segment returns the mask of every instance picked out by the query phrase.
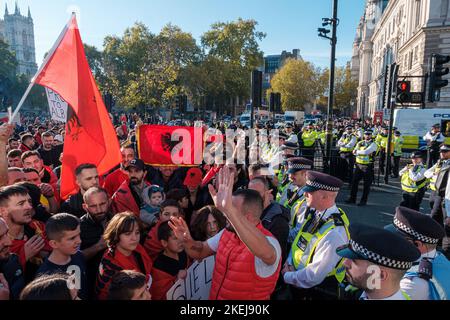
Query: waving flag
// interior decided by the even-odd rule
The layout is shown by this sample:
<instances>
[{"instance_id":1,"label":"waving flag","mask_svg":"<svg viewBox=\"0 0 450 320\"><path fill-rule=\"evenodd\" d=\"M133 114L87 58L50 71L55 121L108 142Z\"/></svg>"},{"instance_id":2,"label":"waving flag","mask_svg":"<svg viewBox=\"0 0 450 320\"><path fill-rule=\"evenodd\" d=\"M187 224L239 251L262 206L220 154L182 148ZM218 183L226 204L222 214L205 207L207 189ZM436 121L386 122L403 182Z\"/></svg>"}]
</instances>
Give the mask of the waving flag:
<instances>
[{"instance_id":1,"label":"waving flag","mask_svg":"<svg viewBox=\"0 0 450 320\"><path fill-rule=\"evenodd\" d=\"M66 128L66 134L64 146L61 179L61 198L66 198L77 191L74 171L79 164L91 163L96 165L100 175L104 174L121 162L121 154L118 140L113 126L88 64L78 27L75 14L73 15L41 67L31 82L47 87L59 95L69 106Z\"/></svg>"}]
</instances>

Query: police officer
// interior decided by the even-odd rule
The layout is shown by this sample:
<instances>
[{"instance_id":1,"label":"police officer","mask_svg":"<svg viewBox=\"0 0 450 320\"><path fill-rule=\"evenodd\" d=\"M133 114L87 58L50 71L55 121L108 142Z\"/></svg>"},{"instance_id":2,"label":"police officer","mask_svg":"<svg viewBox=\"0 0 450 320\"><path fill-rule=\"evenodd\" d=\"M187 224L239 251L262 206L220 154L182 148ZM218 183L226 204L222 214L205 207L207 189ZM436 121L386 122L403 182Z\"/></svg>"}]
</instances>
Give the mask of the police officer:
<instances>
[{"instance_id":1,"label":"police officer","mask_svg":"<svg viewBox=\"0 0 450 320\"><path fill-rule=\"evenodd\" d=\"M287 188L287 197L285 202L280 202L280 204L292 211L291 212L291 216L292 220L295 215L298 205L304 198L304 193L303 188L306 183L306 175L308 171L313 169L313 164L310 160L303 158L290 158L288 161L288 174L292 185L292 189Z\"/></svg>"},{"instance_id":2,"label":"police officer","mask_svg":"<svg viewBox=\"0 0 450 320\"><path fill-rule=\"evenodd\" d=\"M336 206L336 198L343 182L339 179L326 174L308 170L306 184L304 188L306 205L298 217L299 230L291 247L291 251L282 272L284 281L291 286L294 299L337 299L338 285L345 279L345 271L342 265L342 259L335 253L338 247L347 243L349 238L348 229L349 222L345 213Z\"/></svg>"},{"instance_id":3,"label":"police officer","mask_svg":"<svg viewBox=\"0 0 450 320\"><path fill-rule=\"evenodd\" d=\"M355 125L354 134L358 141L359 141L363 140L364 136L364 131L362 127L361 129L361 125L357 122Z\"/></svg>"},{"instance_id":4,"label":"police officer","mask_svg":"<svg viewBox=\"0 0 450 320\"><path fill-rule=\"evenodd\" d=\"M295 156L290 154L285 154L284 159L280 167L280 169L278 173L278 183L276 201L277 202L281 204L286 202L288 195L288 188L292 190L293 190L294 186L293 186L291 181L290 180L288 172L288 160L291 158L295 158Z\"/></svg>"},{"instance_id":5,"label":"police officer","mask_svg":"<svg viewBox=\"0 0 450 320\"><path fill-rule=\"evenodd\" d=\"M399 176L399 170L400 162L402 154L402 150L404 141L400 131L396 130L394 134L393 143L392 164L391 168L392 172L392 177L394 178L398 178Z\"/></svg>"},{"instance_id":6,"label":"police officer","mask_svg":"<svg viewBox=\"0 0 450 320\"><path fill-rule=\"evenodd\" d=\"M401 289L408 294L412 300L448 300L450 293L450 263L445 256L437 251L437 244L445 235L443 227L441 226L429 216L415 210L403 207L397 207L393 223L385 228L390 231L397 232L415 245L419 249L421 256L408 271L401 281Z\"/></svg>"},{"instance_id":7,"label":"police officer","mask_svg":"<svg viewBox=\"0 0 450 320\"><path fill-rule=\"evenodd\" d=\"M426 133L426 134L423 138L423 139L427 144L427 150L428 154L427 161L427 167L429 168L431 167L438 161L439 157L439 148L442 143L444 143L445 139L445 138L440 131L440 125L438 124L434 124L436 125L433 125L430 131Z\"/></svg>"},{"instance_id":8,"label":"police officer","mask_svg":"<svg viewBox=\"0 0 450 320\"><path fill-rule=\"evenodd\" d=\"M314 161L315 142L317 138L317 132L314 130L312 125L308 125L303 131L301 137L303 144L301 147L301 156L312 161Z\"/></svg>"},{"instance_id":9,"label":"police officer","mask_svg":"<svg viewBox=\"0 0 450 320\"><path fill-rule=\"evenodd\" d=\"M353 224L349 226L350 240L348 244L342 247L337 249L337 254L345 259L343 263L346 270L346 277L352 286L364 290L359 300L411 300L408 294L401 289L400 282L406 272L420 256L419 250L411 243L399 235L386 230L360 224Z\"/></svg>"},{"instance_id":10,"label":"police officer","mask_svg":"<svg viewBox=\"0 0 450 320\"><path fill-rule=\"evenodd\" d=\"M444 144L439 148L440 154L440 158L436 164L425 172L424 176L430 180L430 186L431 192L430 199L431 215L439 224L444 225L443 204L443 200L445 196L445 192L447 184L448 179L448 175L450 168L450 146Z\"/></svg>"},{"instance_id":11,"label":"police officer","mask_svg":"<svg viewBox=\"0 0 450 320\"><path fill-rule=\"evenodd\" d=\"M389 130L387 127L383 126L381 132L376 137L375 142L377 143L379 152L379 166L380 172L383 176L384 174L386 157L387 152L388 140L388 134Z\"/></svg>"},{"instance_id":12,"label":"police officer","mask_svg":"<svg viewBox=\"0 0 450 320\"><path fill-rule=\"evenodd\" d=\"M293 132L293 128L292 124L288 123L285 126L285 132L288 137L287 141L293 142L294 143L298 143L298 135Z\"/></svg>"},{"instance_id":13,"label":"police officer","mask_svg":"<svg viewBox=\"0 0 450 320\"><path fill-rule=\"evenodd\" d=\"M360 202L357 206L366 206L371 186L373 180L374 160L375 155L377 150L377 144L373 141L372 136L372 131L365 131L364 140L357 143L353 152L356 157L356 164L351 185L351 193L350 198L345 202L349 204L356 203L359 182L362 178L364 182L363 194Z\"/></svg>"},{"instance_id":14,"label":"police officer","mask_svg":"<svg viewBox=\"0 0 450 320\"><path fill-rule=\"evenodd\" d=\"M344 175L343 175L350 183L352 180L355 159L353 153L355 147L357 142L357 138L353 133L353 127L349 125L346 126L346 130L339 140L337 145L340 149L339 154L340 152L340 158L344 160L345 165L345 169L343 168Z\"/></svg>"},{"instance_id":15,"label":"police officer","mask_svg":"<svg viewBox=\"0 0 450 320\"><path fill-rule=\"evenodd\" d=\"M423 198L425 194L426 188L428 181L425 175L426 169L423 163L423 156L420 151L416 151L411 154L411 159L412 163L404 167L399 173L401 177L401 183L403 192L402 196L403 200L400 204L400 206L410 208L415 210L419 210Z\"/></svg>"}]
</instances>

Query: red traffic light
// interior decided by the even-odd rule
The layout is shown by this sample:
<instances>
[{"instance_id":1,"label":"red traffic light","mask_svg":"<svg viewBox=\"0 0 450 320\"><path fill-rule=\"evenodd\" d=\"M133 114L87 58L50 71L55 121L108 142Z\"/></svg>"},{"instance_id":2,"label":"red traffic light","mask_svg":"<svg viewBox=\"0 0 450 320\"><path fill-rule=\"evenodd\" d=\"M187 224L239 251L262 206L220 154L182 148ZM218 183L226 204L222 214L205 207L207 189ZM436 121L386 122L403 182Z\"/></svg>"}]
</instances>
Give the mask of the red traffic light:
<instances>
[{"instance_id":1,"label":"red traffic light","mask_svg":"<svg viewBox=\"0 0 450 320\"><path fill-rule=\"evenodd\" d=\"M399 81L397 84L397 88L399 92L410 92L411 90L411 82L409 81Z\"/></svg>"}]
</instances>

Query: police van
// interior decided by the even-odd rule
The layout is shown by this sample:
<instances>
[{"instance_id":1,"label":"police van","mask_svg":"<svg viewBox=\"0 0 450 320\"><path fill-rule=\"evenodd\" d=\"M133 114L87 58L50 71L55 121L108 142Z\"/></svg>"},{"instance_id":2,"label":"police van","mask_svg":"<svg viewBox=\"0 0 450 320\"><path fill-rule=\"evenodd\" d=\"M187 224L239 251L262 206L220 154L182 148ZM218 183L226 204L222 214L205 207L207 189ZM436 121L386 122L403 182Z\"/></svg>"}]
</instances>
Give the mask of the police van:
<instances>
[{"instance_id":1,"label":"police van","mask_svg":"<svg viewBox=\"0 0 450 320\"><path fill-rule=\"evenodd\" d=\"M393 125L400 131L404 140L403 149L405 151L412 151L426 148L426 143L423 139L423 137L429 130L430 132L432 126L439 123L441 127L441 133L444 135L446 143L450 143L450 108L423 109L409 108L407 109L396 109L394 113L394 121Z\"/></svg>"}]
</instances>

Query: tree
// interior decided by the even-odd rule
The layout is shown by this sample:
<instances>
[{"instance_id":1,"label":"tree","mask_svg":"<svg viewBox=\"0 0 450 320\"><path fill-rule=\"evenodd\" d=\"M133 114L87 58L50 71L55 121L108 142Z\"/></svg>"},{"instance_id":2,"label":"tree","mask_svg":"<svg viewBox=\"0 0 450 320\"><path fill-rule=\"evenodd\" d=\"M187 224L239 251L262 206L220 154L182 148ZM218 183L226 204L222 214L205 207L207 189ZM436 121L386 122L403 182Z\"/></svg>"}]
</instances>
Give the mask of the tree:
<instances>
[{"instance_id":1,"label":"tree","mask_svg":"<svg viewBox=\"0 0 450 320\"><path fill-rule=\"evenodd\" d=\"M0 93L0 105L2 101L6 96L6 100L10 100L13 94L12 91L15 87L14 85L17 83L16 71L18 63L15 57L14 53L9 50L9 46L5 42L0 39ZM0 107L4 107L1 104Z\"/></svg>"},{"instance_id":2,"label":"tree","mask_svg":"<svg viewBox=\"0 0 450 320\"><path fill-rule=\"evenodd\" d=\"M279 92L282 96L282 104L284 110L304 110L305 105L314 101L318 93L318 89L317 85L319 76L318 71L313 64L303 60L288 59L284 65L272 79L271 84L272 89L267 91L269 96L271 92Z\"/></svg>"},{"instance_id":3,"label":"tree","mask_svg":"<svg viewBox=\"0 0 450 320\"><path fill-rule=\"evenodd\" d=\"M351 76L351 68L349 63L344 67L337 67L335 73L334 105L333 108L339 113L350 107L352 101L356 99L358 83ZM326 86L321 86L321 92L319 100L319 104L324 105L328 105L329 85L329 69L325 69L320 76L320 84L326 84Z\"/></svg>"}]
</instances>

